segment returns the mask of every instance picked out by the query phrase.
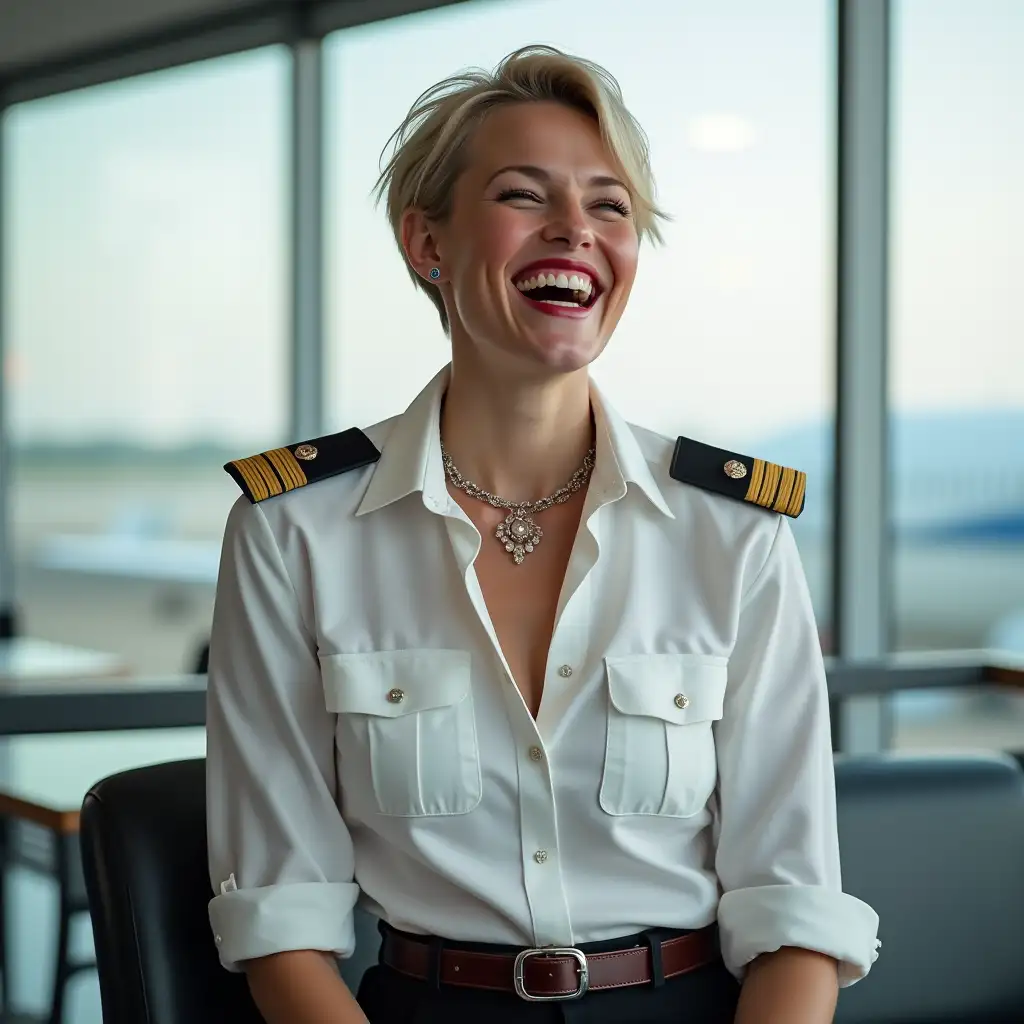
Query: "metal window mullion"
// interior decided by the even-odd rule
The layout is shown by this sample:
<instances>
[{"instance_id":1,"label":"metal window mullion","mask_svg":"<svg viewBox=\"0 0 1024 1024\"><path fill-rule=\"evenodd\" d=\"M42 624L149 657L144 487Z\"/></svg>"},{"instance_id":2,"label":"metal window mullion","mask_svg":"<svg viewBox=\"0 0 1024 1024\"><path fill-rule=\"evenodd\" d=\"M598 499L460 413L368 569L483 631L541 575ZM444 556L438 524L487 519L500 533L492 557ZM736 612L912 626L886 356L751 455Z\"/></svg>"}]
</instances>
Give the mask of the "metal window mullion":
<instances>
[{"instance_id":1,"label":"metal window mullion","mask_svg":"<svg viewBox=\"0 0 1024 1024\"><path fill-rule=\"evenodd\" d=\"M833 620L835 624L835 654L844 660L880 657L888 648L890 590L888 533L887 352L888 282L888 152L890 60L890 0L838 0L839 34L838 116L837 403L834 513ZM891 734L891 698L863 697L844 700L839 706L836 746L845 752L864 753L885 749Z\"/></svg>"},{"instance_id":2,"label":"metal window mullion","mask_svg":"<svg viewBox=\"0 0 1024 1024\"><path fill-rule=\"evenodd\" d=\"M291 439L298 441L318 437L324 433L324 412L325 408L323 314L324 244L323 220L324 216L324 139L323 106L324 77L322 44L318 39L301 38L292 44L293 61L291 147L291 372L290 419Z\"/></svg>"},{"instance_id":3,"label":"metal window mullion","mask_svg":"<svg viewBox=\"0 0 1024 1024\"><path fill-rule=\"evenodd\" d=\"M10 438L6 346L8 342L6 312L8 278L6 260L10 257L7 233L7 193L5 180L7 135L4 98L0 95L0 640L13 636L17 629L15 609L15 591L10 522ZM0 783L8 780L11 774L11 752L8 740L0 737ZM6 993L11 982L6 973L2 980ZM0 927L6 928L6 922L0 919Z\"/></svg>"},{"instance_id":4,"label":"metal window mullion","mask_svg":"<svg viewBox=\"0 0 1024 1024\"><path fill-rule=\"evenodd\" d=\"M7 193L5 181L7 136L6 123L6 102L0 96L0 639L16 633L14 565L10 524L11 479L11 438L10 434L8 382L6 372L7 362L7 303L10 297L6 294L9 278L5 261L11 257L9 240L7 236Z\"/></svg>"}]
</instances>

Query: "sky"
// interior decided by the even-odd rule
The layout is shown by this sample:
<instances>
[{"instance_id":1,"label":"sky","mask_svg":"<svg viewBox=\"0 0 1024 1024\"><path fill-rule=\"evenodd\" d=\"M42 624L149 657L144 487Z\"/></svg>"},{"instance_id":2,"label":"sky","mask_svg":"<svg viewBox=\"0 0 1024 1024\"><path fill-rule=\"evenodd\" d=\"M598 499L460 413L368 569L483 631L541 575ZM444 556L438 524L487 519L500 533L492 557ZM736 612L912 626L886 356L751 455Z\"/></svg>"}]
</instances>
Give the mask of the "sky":
<instances>
[{"instance_id":1,"label":"sky","mask_svg":"<svg viewBox=\"0 0 1024 1024\"><path fill-rule=\"evenodd\" d=\"M476 0L450 8L337 33L327 41L327 310L330 428L362 426L400 411L449 356L432 307L409 281L385 220L370 198L382 147L416 95L436 80L469 65L491 66L516 46L543 41L597 60L612 71L650 139L661 204L674 215L663 249L645 247L631 305L593 376L625 416L668 434L690 433L727 448L829 417L832 409L834 104L831 5L821 0L633 0L590 0L585 10L553 0ZM166 446L205 440L243 448L295 439L287 437L287 51L273 48L20 105L6 114L4 191L6 330L12 427L19 441L110 440ZM1017 241L1024 236L1024 139L1018 120L1024 101L1024 6L1019 0L898 0L895 9L891 285L892 399L900 412L1024 409L1024 320Z\"/></svg>"}]
</instances>

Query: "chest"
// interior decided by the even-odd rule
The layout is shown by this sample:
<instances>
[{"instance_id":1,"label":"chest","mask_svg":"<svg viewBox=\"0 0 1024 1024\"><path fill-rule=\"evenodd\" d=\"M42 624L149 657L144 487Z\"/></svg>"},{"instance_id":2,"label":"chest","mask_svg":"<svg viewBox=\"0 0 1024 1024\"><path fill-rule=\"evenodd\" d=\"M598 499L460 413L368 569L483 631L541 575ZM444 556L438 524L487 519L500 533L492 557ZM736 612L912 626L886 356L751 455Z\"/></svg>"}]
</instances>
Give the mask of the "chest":
<instances>
[{"instance_id":1,"label":"chest","mask_svg":"<svg viewBox=\"0 0 1024 1024\"><path fill-rule=\"evenodd\" d=\"M455 496L481 534L482 542L474 567L490 621L513 680L532 715L536 717L542 696L549 652L567 568L579 526L585 495L581 493L569 501L537 515L533 519L542 532L541 540L519 565L495 534L506 515L504 511L481 505L460 495Z\"/></svg>"}]
</instances>

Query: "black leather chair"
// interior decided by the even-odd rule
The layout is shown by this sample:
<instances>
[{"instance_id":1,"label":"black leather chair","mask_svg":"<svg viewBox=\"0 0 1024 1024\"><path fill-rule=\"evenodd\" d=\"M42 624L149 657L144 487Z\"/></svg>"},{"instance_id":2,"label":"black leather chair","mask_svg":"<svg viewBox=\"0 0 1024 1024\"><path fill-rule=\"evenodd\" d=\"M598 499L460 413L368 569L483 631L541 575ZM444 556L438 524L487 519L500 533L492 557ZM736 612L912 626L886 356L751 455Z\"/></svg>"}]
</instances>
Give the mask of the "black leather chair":
<instances>
[{"instance_id":1,"label":"black leather chair","mask_svg":"<svg viewBox=\"0 0 1024 1024\"><path fill-rule=\"evenodd\" d=\"M880 915L881 955L867 979L841 993L835 1024L1020 1024L1024 1019L1024 795L1024 773L1017 761L1007 755L922 757L890 756L836 760L836 773L844 888L873 906Z\"/></svg>"},{"instance_id":2,"label":"black leather chair","mask_svg":"<svg viewBox=\"0 0 1024 1024\"><path fill-rule=\"evenodd\" d=\"M845 889L873 905L881 917L882 954L866 981L842 992L835 1024L1020 1024L1024 1019L1024 809L1024 774L1012 758L982 756L838 759L836 772ZM242 978L220 968L206 917L210 890L206 866L204 764L200 759L126 771L97 783L86 797L81 822L85 878L91 908L105 1024L262 1024ZM364 968L376 960L379 938L368 917L357 917L357 957L342 964L343 977L355 989Z\"/></svg>"},{"instance_id":3,"label":"black leather chair","mask_svg":"<svg viewBox=\"0 0 1024 1024\"><path fill-rule=\"evenodd\" d=\"M205 761L198 759L140 768L108 777L93 786L85 798L81 818L82 857L93 928L104 1024L265 1024L250 997L244 975L228 973L220 966L207 917L207 904L212 895L206 868ZM357 918L358 955L341 966L347 982L357 988L363 970L375 960L380 936L365 914Z\"/></svg>"}]
</instances>

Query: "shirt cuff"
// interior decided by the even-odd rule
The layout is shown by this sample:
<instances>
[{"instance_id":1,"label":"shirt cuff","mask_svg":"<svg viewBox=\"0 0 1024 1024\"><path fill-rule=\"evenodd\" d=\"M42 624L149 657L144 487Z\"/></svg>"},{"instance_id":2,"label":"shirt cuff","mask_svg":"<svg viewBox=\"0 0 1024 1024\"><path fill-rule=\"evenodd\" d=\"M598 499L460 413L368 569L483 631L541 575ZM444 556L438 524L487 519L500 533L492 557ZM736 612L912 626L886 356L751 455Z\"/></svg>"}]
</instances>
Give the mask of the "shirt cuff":
<instances>
[{"instance_id":1,"label":"shirt cuff","mask_svg":"<svg viewBox=\"0 0 1024 1024\"><path fill-rule=\"evenodd\" d=\"M309 949L332 952L340 958L351 957L355 947L353 912L360 891L358 884L315 882L281 884L249 889L234 889L215 896L209 903L209 917L222 966L234 973L243 971L241 961L289 950Z\"/></svg>"},{"instance_id":2,"label":"shirt cuff","mask_svg":"<svg viewBox=\"0 0 1024 1024\"><path fill-rule=\"evenodd\" d=\"M847 987L865 977L878 956L878 914L865 903L845 893L819 886L804 886L788 884L731 890L723 894L719 903L718 918L723 960L732 974L741 980L745 968L756 956L788 946L817 951L838 960L840 987Z\"/></svg>"}]
</instances>

